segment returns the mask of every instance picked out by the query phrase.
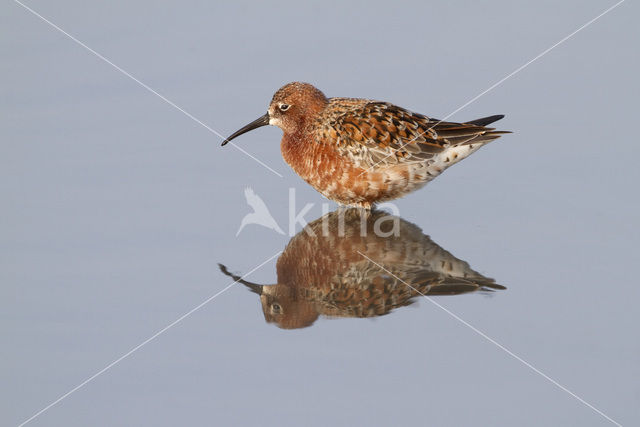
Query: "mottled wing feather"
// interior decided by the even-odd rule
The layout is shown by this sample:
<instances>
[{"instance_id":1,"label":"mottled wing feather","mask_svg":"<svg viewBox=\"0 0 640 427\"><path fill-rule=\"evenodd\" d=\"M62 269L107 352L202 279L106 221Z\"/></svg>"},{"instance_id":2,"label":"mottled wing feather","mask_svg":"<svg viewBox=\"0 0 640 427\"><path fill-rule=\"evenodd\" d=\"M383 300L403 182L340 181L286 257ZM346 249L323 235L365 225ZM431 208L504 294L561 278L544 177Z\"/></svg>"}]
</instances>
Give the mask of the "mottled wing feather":
<instances>
[{"instance_id":1,"label":"mottled wing feather","mask_svg":"<svg viewBox=\"0 0 640 427\"><path fill-rule=\"evenodd\" d=\"M426 270L415 266L399 265L387 265L384 270L377 264L365 260L361 263L353 264L351 268L334 277L329 288L313 295L312 299L321 307L321 313L325 315L343 317L367 317L384 315L396 308L412 304L412 299L418 296L435 295L454 295L481 290L504 289L504 287L496 284L494 280L480 275L472 277L464 277L450 276L439 272Z\"/></svg>"},{"instance_id":2,"label":"mottled wing feather","mask_svg":"<svg viewBox=\"0 0 640 427\"><path fill-rule=\"evenodd\" d=\"M329 117L323 117L319 128L320 138L325 141L335 141L338 151L363 166L384 165L413 162L426 162L450 146L488 142L499 137L501 133L489 128L468 123L442 122L385 102L343 98L332 98L327 113Z\"/></svg>"}]
</instances>

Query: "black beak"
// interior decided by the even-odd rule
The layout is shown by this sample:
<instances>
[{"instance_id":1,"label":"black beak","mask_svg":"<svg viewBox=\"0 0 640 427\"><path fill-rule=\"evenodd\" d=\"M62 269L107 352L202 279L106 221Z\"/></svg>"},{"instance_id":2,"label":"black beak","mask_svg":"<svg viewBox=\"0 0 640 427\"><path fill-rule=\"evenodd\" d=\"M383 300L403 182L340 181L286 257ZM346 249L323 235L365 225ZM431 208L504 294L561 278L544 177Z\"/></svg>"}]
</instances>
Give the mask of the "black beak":
<instances>
[{"instance_id":1,"label":"black beak","mask_svg":"<svg viewBox=\"0 0 640 427\"><path fill-rule=\"evenodd\" d=\"M221 145L224 146L233 139L243 134L252 130L269 124L269 114L267 113L250 123L235 132L223 141Z\"/></svg>"},{"instance_id":2,"label":"black beak","mask_svg":"<svg viewBox=\"0 0 640 427\"><path fill-rule=\"evenodd\" d=\"M263 285L256 284L252 282L243 281L239 283L241 283L247 287L250 291L259 295L262 295L263 289Z\"/></svg>"},{"instance_id":3,"label":"black beak","mask_svg":"<svg viewBox=\"0 0 640 427\"><path fill-rule=\"evenodd\" d=\"M246 286L250 291L255 293L262 296L262 292L264 285L262 285L247 281L242 279L241 276L236 275L228 271L227 267L221 264L218 264L219 268L220 268L221 272L235 280L235 282L240 283Z\"/></svg>"}]
</instances>

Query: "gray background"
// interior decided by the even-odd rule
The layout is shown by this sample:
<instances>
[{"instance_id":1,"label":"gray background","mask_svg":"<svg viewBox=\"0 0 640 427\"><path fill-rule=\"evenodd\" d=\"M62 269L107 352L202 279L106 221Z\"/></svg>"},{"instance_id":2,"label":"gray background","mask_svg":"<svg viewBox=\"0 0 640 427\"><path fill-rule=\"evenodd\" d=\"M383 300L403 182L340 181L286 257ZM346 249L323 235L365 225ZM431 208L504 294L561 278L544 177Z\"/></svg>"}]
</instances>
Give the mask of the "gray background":
<instances>
[{"instance_id":1,"label":"gray background","mask_svg":"<svg viewBox=\"0 0 640 427\"><path fill-rule=\"evenodd\" d=\"M242 189L250 185L263 198L282 227L286 227L288 188L295 185L299 204L316 203L307 220L318 218L323 198L299 179L279 157L280 130L267 127L244 136L236 142L285 176L281 179L231 147L219 148L220 139L13 2L0 5L0 200L0 329L1 333L0 424L15 426L231 282L216 269L218 261L241 273L249 270L284 248L289 238L252 225L235 238L240 219L248 212ZM638 5L628 1L450 119L462 121L497 113L508 114L499 127L515 131L454 167L424 189L397 202L404 219L416 223L440 245L509 288L488 298L478 294L437 298L439 302L622 424L639 425L638 308L638 136ZM318 320L312 328L287 332L265 323L256 296L237 285L33 421L34 426L219 424L304 425L405 424L454 425L609 425L608 421L426 301L375 320ZM612 5L611 1L569 2L310 3L102 2L30 0L27 4L224 135L264 113L273 92L289 80L311 81L329 95L383 99L441 118ZM273 261L249 277L268 284L276 279Z\"/></svg>"}]
</instances>

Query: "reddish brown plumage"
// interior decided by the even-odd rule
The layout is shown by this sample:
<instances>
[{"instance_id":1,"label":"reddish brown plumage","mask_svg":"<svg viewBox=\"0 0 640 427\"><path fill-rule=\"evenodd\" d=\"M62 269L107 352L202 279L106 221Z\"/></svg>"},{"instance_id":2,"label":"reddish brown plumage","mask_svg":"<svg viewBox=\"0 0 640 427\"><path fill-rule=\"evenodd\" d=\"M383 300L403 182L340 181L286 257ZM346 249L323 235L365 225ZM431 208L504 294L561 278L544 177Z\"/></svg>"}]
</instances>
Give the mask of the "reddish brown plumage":
<instances>
[{"instance_id":1,"label":"reddish brown plumage","mask_svg":"<svg viewBox=\"0 0 640 427\"><path fill-rule=\"evenodd\" d=\"M389 103L364 99L344 98L326 98L324 94L310 84L296 82L285 85L275 93L268 110L268 123L279 127L285 132L280 146L284 159L303 179L328 198L346 205L370 207L375 203L398 198L424 185L450 166L468 156L482 146L505 133L485 126L503 117L493 116L466 123L443 122L404 109ZM236 133L225 142L253 128L249 127Z\"/></svg>"},{"instance_id":2,"label":"reddish brown plumage","mask_svg":"<svg viewBox=\"0 0 640 427\"><path fill-rule=\"evenodd\" d=\"M244 281L230 273L222 266L222 270L259 294L265 319L287 329L309 326L321 315L333 317L371 317L384 315L396 308L409 305L415 297L423 295L450 295L482 290L505 289L493 280L471 269L468 263L457 258L436 244L415 225L381 211L365 211L361 209L346 209L333 212L311 223L291 240L277 262L277 285L259 285Z\"/></svg>"}]
</instances>

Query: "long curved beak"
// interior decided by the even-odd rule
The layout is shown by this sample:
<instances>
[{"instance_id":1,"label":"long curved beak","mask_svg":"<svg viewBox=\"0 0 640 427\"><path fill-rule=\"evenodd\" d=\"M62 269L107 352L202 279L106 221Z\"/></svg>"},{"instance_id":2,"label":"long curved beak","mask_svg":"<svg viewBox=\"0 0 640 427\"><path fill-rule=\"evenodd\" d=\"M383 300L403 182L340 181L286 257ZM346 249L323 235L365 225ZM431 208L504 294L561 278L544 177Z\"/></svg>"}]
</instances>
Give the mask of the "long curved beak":
<instances>
[{"instance_id":1,"label":"long curved beak","mask_svg":"<svg viewBox=\"0 0 640 427\"><path fill-rule=\"evenodd\" d=\"M241 281L243 282L238 282L246 286L250 291L259 295L262 295L263 291L264 285L260 285L255 283L246 281Z\"/></svg>"},{"instance_id":2,"label":"long curved beak","mask_svg":"<svg viewBox=\"0 0 640 427\"><path fill-rule=\"evenodd\" d=\"M269 124L270 118L268 112L262 116L250 123L235 132L223 141L221 145L224 146L233 139L243 134L255 129Z\"/></svg>"},{"instance_id":3,"label":"long curved beak","mask_svg":"<svg viewBox=\"0 0 640 427\"><path fill-rule=\"evenodd\" d=\"M222 264L218 264L219 267L222 273L230 277L236 281L234 282L240 283L246 286L250 291L255 293L259 295L262 295L264 285L257 284L253 282L249 282L243 279L239 276L229 272L226 266Z\"/></svg>"}]
</instances>

